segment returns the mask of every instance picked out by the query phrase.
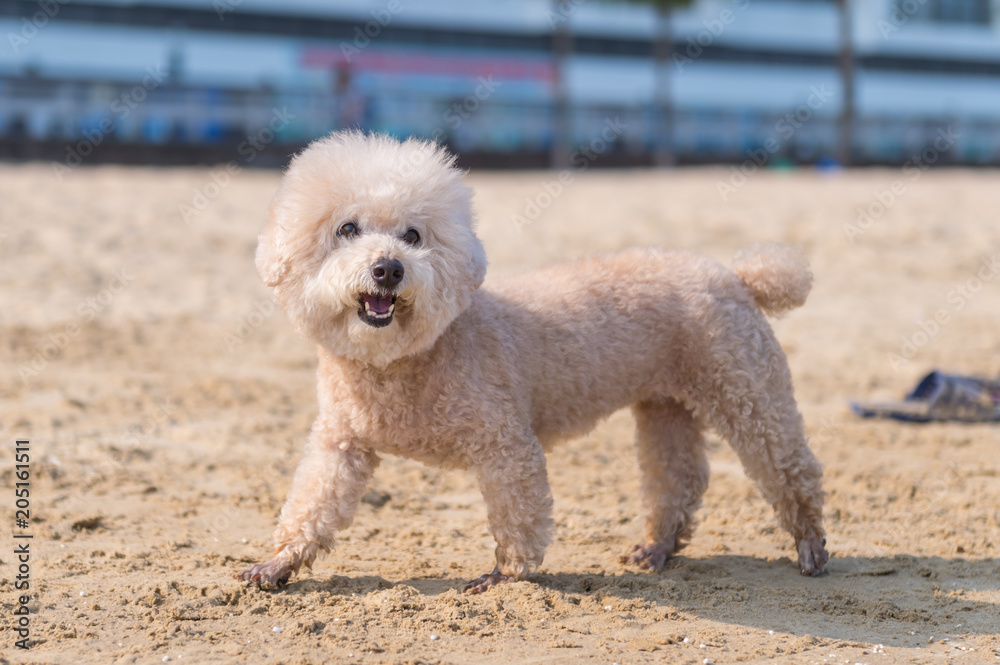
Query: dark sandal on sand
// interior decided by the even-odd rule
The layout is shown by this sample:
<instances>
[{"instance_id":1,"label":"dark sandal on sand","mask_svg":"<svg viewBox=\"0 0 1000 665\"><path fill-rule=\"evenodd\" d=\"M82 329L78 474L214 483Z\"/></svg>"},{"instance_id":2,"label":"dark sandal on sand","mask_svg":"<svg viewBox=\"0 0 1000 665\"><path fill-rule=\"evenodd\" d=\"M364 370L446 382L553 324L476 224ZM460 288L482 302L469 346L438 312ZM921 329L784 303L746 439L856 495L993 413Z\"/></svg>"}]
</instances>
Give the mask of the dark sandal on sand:
<instances>
[{"instance_id":1,"label":"dark sandal on sand","mask_svg":"<svg viewBox=\"0 0 1000 665\"><path fill-rule=\"evenodd\" d=\"M854 413L862 417L884 417L911 422L954 421L969 422L1000 422L1000 380L992 380L956 375L949 375L934 371L924 377L913 391L902 402L857 402L850 404Z\"/></svg>"}]
</instances>

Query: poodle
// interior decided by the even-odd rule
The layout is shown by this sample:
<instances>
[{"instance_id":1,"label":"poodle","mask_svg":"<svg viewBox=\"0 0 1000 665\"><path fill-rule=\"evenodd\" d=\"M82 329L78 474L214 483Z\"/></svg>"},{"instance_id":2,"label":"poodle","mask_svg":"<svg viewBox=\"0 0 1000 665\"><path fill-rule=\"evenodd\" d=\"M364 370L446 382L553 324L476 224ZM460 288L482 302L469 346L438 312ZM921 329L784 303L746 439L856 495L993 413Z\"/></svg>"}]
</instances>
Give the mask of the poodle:
<instances>
[{"instance_id":1,"label":"poodle","mask_svg":"<svg viewBox=\"0 0 1000 665\"><path fill-rule=\"evenodd\" d=\"M820 575L827 559L822 518L821 466L808 447L785 356L765 318L803 305L813 278L798 251L773 244L738 253L732 270L691 252L636 249L555 266L482 286L488 263L476 230L470 192L453 157L435 143L344 131L315 142L293 159L274 199L255 254L258 271L298 333L318 345L318 414L280 515L273 558L235 575L239 580L280 585L334 546L336 532L349 526L381 455L390 454L474 472L487 506L489 529L497 544L495 569L465 586L472 593L528 576L542 561L553 532L552 501L544 453L561 440L581 436L617 409L632 408L645 511L645 541L626 554L627 562L655 572L690 539L709 474L702 429L713 427L726 438L796 544L801 574Z\"/></svg>"}]
</instances>

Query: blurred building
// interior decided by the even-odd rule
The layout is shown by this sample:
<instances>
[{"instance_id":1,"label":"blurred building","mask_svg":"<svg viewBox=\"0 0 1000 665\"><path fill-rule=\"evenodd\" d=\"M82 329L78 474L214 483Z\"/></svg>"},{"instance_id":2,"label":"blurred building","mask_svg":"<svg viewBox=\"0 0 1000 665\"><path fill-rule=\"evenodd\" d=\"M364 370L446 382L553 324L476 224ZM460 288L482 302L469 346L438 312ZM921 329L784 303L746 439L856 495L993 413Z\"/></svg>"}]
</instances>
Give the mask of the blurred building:
<instances>
[{"instance_id":1,"label":"blurred building","mask_svg":"<svg viewBox=\"0 0 1000 665\"><path fill-rule=\"evenodd\" d=\"M545 165L557 138L557 90L566 92L569 144L600 149L602 164L645 163L665 139L681 162L788 161L812 163L835 159L843 106L842 42L837 3L832 0L699 0L672 16L673 57L658 71L653 59L658 17L647 6L591 0L215 0L0 0L0 158L185 163L237 159L246 164L282 164L290 151L334 129L347 126L434 138L455 147L469 163ZM1000 3L990 0L854 0L851 14L853 159L859 163L903 163L936 144L934 163L1000 164ZM658 80L664 81L673 107L671 137L664 139L656 105ZM554 33L568 35L572 53L564 59L554 57Z\"/></svg>"}]
</instances>

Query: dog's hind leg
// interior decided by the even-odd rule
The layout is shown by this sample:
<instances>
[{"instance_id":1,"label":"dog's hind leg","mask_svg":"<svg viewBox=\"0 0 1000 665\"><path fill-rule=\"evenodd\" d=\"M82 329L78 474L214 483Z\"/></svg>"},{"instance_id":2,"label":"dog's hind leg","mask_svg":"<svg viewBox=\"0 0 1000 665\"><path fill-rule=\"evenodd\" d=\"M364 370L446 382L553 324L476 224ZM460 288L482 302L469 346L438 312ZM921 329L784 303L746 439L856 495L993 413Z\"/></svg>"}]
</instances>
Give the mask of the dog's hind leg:
<instances>
[{"instance_id":1,"label":"dog's hind leg","mask_svg":"<svg viewBox=\"0 0 1000 665\"><path fill-rule=\"evenodd\" d=\"M541 445L534 436L526 436L524 440L503 441L490 450L491 454L477 461L476 472L487 507L489 530L497 542L495 570L467 584L464 590L479 594L493 585L523 579L541 563L552 536L552 498L547 477L545 457Z\"/></svg>"},{"instance_id":2,"label":"dog's hind leg","mask_svg":"<svg viewBox=\"0 0 1000 665\"><path fill-rule=\"evenodd\" d=\"M807 445L803 420L796 406L787 362L776 341L764 339L764 350L747 359L747 371L730 373L713 387L703 386L702 404L710 421L736 451L749 477L756 482L765 499L774 507L780 525L792 535L797 546L800 571L804 575L820 575L828 558L822 524L822 510L824 495L822 488L822 467ZM774 346L770 349L766 348L769 341Z\"/></svg>"},{"instance_id":3,"label":"dog's hind leg","mask_svg":"<svg viewBox=\"0 0 1000 665\"><path fill-rule=\"evenodd\" d=\"M661 570L667 559L688 543L695 526L695 516L708 482L709 468L706 456L703 436L692 414L680 403L671 398L662 401L644 402L633 406L636 423L636 445L641 475L641 483L644 507L646 511L645 544L636 545L624 557L626 561L646 569Z\"/></svg>"},{"instance_id":4,"label":"dog's hind leg","mask_svg":"<svg viewBox=\"0 0 1000 665\"><path fill-rule=\"evenodd\" d=\"M359 447L353 442L337 436L317 421L310 436L305 455L297 469L274 535L275 551L272 560L252 566L234 577L250 582L282 585L303 566L309 567L320 552L329 552L333 547L335 533L351 524L366 485L380 461L375 454Z\"/></svg>"}]
</instances>

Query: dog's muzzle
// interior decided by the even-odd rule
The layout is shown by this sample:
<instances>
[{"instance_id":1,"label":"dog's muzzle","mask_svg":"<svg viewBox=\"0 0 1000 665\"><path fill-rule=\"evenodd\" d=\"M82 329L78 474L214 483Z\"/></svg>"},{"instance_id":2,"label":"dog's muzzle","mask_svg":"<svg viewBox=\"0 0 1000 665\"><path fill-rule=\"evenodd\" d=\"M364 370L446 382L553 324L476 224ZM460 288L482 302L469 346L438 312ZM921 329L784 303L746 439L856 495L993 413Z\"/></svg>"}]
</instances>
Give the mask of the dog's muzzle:
<instances>
[{"instance_id":1,"label":"dog's muzzle","mask_svg":"<svg viewBox=\"0 0 1000 665\"><path fill-rule=\"evenodd\" d=\"M399 260L382 257L373 263L370 269L372 278L376 285L385 291L377 293L362 293L359 298L359 317L368 325L378 328L389 325L392 321L395 308L396 296L390 292L396 288L403 279L405 272L404 266Z\"/></svg>"}]
</instances>

